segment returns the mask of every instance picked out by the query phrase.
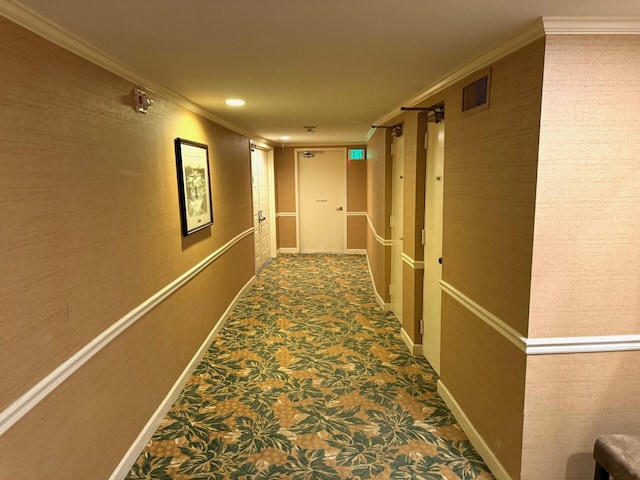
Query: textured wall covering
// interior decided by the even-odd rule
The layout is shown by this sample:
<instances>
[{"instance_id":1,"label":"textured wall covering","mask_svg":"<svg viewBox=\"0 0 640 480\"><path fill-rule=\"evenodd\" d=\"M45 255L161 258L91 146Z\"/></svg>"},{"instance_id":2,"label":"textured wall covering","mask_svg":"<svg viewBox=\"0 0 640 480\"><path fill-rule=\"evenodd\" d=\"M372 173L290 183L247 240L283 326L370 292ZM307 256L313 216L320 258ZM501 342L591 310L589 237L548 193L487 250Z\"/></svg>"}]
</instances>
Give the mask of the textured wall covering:
<instances>
[{"instance_id":1,"label":"textured wall covering","mask_svg":"<svg viewBox=\"0 0 640 480\"><path fill-rule=\"evenodd\" d=\"M295 185L295 160L293 148L275 148L274 153L275 187L276 191L276 212L296 212Z\"/></svg>"},{"instance_id":2,"label":"textured wall covering","mask_svg":"<svg viewBox=\"0 0 640 480\"><path fill-rule=\"evenodd\" d=\"M537 164L544 43L542 39L526 46L492 65L490 108L465 116L461 114L461 97L464 81L455 86L446 98L443 234L443 279L522 334L527 332Z\"/></svg>"},{"instance_id":3,"label":"textured wall covering","mask_svg":"<svg viewBox=\"0 0 640 480\"><path fill-rule=\"evenodd\" d=\"M391 133L384 129L379 129L374 132L367 146L367 211L371 224L368 228L367 243L367 251L372 269L372 273L377 293L386 304L390 301L388 286L390 282L390 262L391 248L383 245L376 239L375 234L384 239L390 239L391 235L389 223L391 212L391 175L392 171L391 152ZM372 225L375 232L371 229Z\"/></svg>"},{"instance_id":4,"label":"textured wall covering","mask_svg":"<svg viewBox=\"0 0 640 480\"><path fill-rule=\"evenodd\" d=\"M360 161L347 161L347 212L365 212L367 204L367 160Z\"/></svg>"},{"instance_id":5,"label":"textured wall covering","mask_svg":"<svg viewBox=\"0 0 640 480\"><path fill-rule=\"evenodd\" d=\"M547 37L546 44L532 274L529 337L562 337L640 334L640 110L640 35L560 35ZM638 379L640 375L640 351L555 355L528 358L522 478L528 480L552 475L569 480L587 478L592 475L594 462L591 457L594 439L601 434L640 431Z\"/></svg>"},{"instance_id":6,"label":"textured wall covering","mask_svg":"<svg viewBox=\"0 0 640 480\"><path fill-rule=\"evenodd\" d=\"M530 336L584 336L610 334L640 334L640 94L640 35L606 36L552 36L547 39L541 127L534 251L532 278Z\"/></svg>"},{"instance_id":7,"label":"textured wall covering","mask_svg":"<svg viewBox=\"0 0 640 480\"><path fill-rule=\"evenodd\" d=\"M0 279L0 378L0 409L5 409L35 384L137 306L252 225L249 140L158 97L146 116L133 110L134 85L0 18L0 249L2 272ZM109 344L0 438L0 478L107 478L232 300L253 274L252 239L247 236L205 270ZM186 238L181 236L173 139L178 136L208 144L215 225Z\"/></svg>"}]
</instances>

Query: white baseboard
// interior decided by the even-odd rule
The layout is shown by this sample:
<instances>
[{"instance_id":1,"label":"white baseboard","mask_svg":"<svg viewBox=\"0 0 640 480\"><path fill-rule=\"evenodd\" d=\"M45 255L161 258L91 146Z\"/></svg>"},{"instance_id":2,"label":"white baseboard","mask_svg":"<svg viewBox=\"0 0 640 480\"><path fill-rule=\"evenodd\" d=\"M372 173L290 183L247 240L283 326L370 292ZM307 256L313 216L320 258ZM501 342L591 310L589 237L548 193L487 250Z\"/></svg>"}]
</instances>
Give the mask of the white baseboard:
<instances>
[{"instance_id":1,"label":"white baseboard","mask_svg":"<svg viewBox=\"0 0 640 480\"><path fill-rule=\"evenodd\" d=\"M401 328L401 336L404 342L413 356L418 356L422 355L422 344L414 344L412 340L404 328Z\"/></svg>"},{"instance_id":2,"label":"white baseboard","mask_svg":"<svg viewBox=\"0 0 640 480\"><path fill-rule=\"evenodd\" d=\"M372 285L372 286L376 300L382 310L386 312L391 311L391 303L385 303L382 297L377 292L375 283L369 259L368 252L365 250L366 259Z\"/></svg>"},{"instance_id":3,"label":"white baseboard","mask_svg":"<svg viewBox=\"0 0 640 480\"><path fill-rule=\"evenodd\" d=\"M299 249L297 248L281 248L278 250L278 254L295 254L299 253Z\"/></svg>"},{"instance_id":4,"label":"white baseboard","mask_svg":"<svg viewBox=\"0 0 640 480\"><path fill-rule=\"evenodd\" d=\"M175 401L194 370L201 360L229 317L233 309L253 284L256 278L254 275L245 285L230 304L205 340L161 403L138 436L109 478L109 480L122 480L127 476L133 465Z\"/></svg>"},{"instance_id":5,"label":"white baseboard","mask_svg":"<svg viewBox=\"0 0 640 480\"><path fill-rule=\"evenodd\" d=\"M485 462L497 480L512 480L512 477L509 475L486 442L475 428L460 406L440 379L437 384L437 390L467 435L473 445Z\"/></svg>"},{"instance_id":6,"label":"white baseboard","mask_svg":"<svg viewBox=\"0 0 640 480\"><path fill-rule=\"evenodd\" d=\"M366 249L348 249L343 253L347 254L356 255L366 255L367 252Z\"/></svg>"}]
</instances>

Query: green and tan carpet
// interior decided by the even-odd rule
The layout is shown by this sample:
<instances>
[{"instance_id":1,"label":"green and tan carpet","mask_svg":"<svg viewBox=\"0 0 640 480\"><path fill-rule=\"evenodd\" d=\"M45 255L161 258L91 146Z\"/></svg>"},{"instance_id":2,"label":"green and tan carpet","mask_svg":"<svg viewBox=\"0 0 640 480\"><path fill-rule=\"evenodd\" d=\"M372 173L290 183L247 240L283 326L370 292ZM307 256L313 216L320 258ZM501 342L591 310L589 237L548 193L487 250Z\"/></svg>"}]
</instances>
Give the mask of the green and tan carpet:
<instances>
[{"instance_id":1,"label":"green and tan carpet","mask_svg":"<svg viewBox=\"0 0 640 480\"><path fill-rule=\"evenodd\" d=\"M127 480L212 479L295 480L382 479L493 479L491 474L436 391L437 376L425 359L412 357L401 339L399 323L392 314L382 312L375 300L364 256L319 255L288 255L278 257L261 271L254 286L240 302L178 398L129 473Z\"/></svg>"}]
</instances>

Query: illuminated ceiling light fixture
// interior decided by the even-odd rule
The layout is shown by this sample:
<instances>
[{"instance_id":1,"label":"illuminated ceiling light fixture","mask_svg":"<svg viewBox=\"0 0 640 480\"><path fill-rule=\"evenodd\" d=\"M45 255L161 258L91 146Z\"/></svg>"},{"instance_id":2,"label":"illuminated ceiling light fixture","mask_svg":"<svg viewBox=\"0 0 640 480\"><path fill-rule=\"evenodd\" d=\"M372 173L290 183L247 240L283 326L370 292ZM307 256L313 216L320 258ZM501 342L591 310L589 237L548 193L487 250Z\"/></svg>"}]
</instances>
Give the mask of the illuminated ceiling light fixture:
<instances>
[{"instance_id":1,"label":"illuminated ceiling light fixture","mask_svg":"<svg viewBox=\"0 0 640 480\"><path fill-rule=\"evenodd\" d=\"M245 101L241 99L228 99L224 102L229 106L242 106L246 104L246 101Z\"/></svg>"},{"instance_id":2,"label":"illuminated ceiling light fixture","mask_svg":"<svg viewBox=\"0 0 640 480\"><path fill-rule=\"evenodd\" d=\"M280 136L280 139L282 148L285 148L285 141L289 140L290 138L290 136L286 135L282 135L284 136Z\"/></svg>"}]
</instances>

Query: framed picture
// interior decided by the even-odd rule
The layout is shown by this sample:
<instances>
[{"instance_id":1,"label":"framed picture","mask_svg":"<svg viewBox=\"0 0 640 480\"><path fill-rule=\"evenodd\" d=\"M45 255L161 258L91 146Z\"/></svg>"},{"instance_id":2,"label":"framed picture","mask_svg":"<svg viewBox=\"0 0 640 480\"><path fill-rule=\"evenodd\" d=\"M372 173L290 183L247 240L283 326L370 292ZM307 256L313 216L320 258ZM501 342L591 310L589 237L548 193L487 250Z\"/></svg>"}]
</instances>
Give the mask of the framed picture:
<instances>
[{"instance_id":1,"label":"framed picture","mask_svg":"<svg viewBox=\"0 0 640 480\"><path fill-rule=\"evenodd\" d=\"M175 145L180 205L183 235L186 236L213 224L213 218L207 145L179 138L175 138Z\"/></svg>"}]
</instances>

